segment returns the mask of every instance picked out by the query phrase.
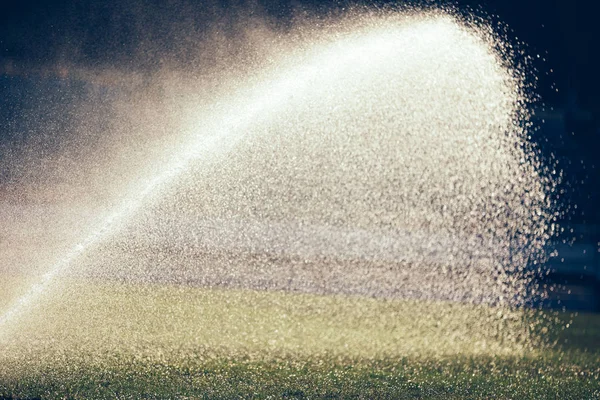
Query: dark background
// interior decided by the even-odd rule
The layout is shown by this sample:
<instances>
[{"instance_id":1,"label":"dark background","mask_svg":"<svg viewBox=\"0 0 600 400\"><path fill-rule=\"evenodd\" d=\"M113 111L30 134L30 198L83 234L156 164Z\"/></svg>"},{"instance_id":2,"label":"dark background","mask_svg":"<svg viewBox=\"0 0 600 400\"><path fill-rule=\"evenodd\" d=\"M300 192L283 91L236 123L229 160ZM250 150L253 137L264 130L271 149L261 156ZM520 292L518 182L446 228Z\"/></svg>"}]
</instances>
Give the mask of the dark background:
<instances>
[{"instance_id":1,"label":"dark background","mask_svg":"<svg viewBox=\"0 0 600 400\"><path fill-rule=\"evenodd\" d=\"M226 37L242 27L235 21L247 21L256 18L267 22L275 29L286 29L299 14L318 15L338 12L352 5L392 7L405 5L436 6L441 2L420 1L404 2L381 1L369 2L322 2L314 0L274 0L195 2L181 0L151 1L135 0L83 1L58 1L21 0L3 2L0 8L0 143L10 135L8 127L18 110L13 103L14 93L35 92L39 79L69 79L69 67L113 68L151 73L165 63L186 65L198 50L193 46L215 30ZM554 280L569 285L576 281L581 285L595 287L597 305L600 309L600 166L600 84L598 56L600 34L599 9L594 0L461 0L443 4L466 14L474 13L491 21L495 27L499 21L508 25L507 39L517 48L524 51L537 78L535 91L541 100L534 106L536 131L532 135L550 169L556 161L564 174L560 201L565 212L561 222L567 232L555 240L560 252L560 261L551 259L548 264Z\"/></svg>"},{"instance_id":2,"label":"dark background","mask_svg":"<svg viewBox=\"0 0 600 400\"><path fill-rule=\"evenodd\" d=\"M135 52L141 41L162 41L166 46L178 27L186 27L181 20L190 20L188 30L198 32L210 22L224 21L233 14L247 14L249 9L264 13L266 17L284 23L301 10L322 13L347 7L348 3L307 0L280 0L256 2L246 6L234 1L222 1L209 5L205 2L117 0L107 1L5 0L0 7L0 59L31 63L37 63L76 58L78 62L94 63L113 62L129 63L134 53L139 63L139 54ZM590 0L461 0L451 4L462 10L473 9L477 14L488 15L493 19L505 22L512 29L511 40L526 42L529 55L546 58L536 66L540 69L538 90L546 102L559 105L569 102L569 96L575 96L580 105L592 111L597 118L600 108L597 94L600 90L600 80L597 75L598 65L596 59L600 34L596 1ZM430 5L436 3L424 1L418 2L364 1L358 4L382 6L397 4L413 4Z\"/></svg>"},{"instance_id":3,"label":"dark background","mask_svg":"<svg viewBox=\"0 0 600 400\"><path fill-rule=\"evenodd\" d=\"M135 51L143 41L161 42L169 47L178 27L198 34L211 22L219 21L223 23L234 14L263 13L266 17L283 24L301 10L323 13L347 7L351 3L308 0L264 0L245 5L235 1L221 1L207 5L203 2L122 0L102 1L5 0L0 7L0 59L31 63L49 62L69 59L87 63L128 63L135 54L137 64L151 63L147 60L140 61L140 54ZM461 0L450 4L464 11L471 9L477 14L489 16L493 19L505 22L512 31L509 35L512 40L526 42L528 54L535 56L539 55L547 61L540 61L536 67L540 69L538 90L548 104L562 105L572 100L592 112L597 120L600 110L597 53L600 34L596 1L589 0ZM425 1L416 2L364 1L356 4L383 6L398 4L412 4L429 5L437 3Z\"/></svg>"}]
</instances>

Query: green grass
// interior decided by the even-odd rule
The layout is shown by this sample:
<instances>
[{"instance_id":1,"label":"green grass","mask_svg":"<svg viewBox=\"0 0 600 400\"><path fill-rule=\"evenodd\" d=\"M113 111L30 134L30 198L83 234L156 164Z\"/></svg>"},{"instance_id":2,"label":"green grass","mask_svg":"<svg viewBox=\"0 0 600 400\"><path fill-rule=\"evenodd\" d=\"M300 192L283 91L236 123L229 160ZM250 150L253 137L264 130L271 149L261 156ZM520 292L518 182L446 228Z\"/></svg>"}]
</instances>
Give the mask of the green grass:
<instances>
[{"instance_id":1,"label":"green grass","mask_svg":"<svg viewBox=\"0 0 600 400\"><path fill-rule=\"evenodd\" d=\"M175 364L125 360L115 360L113 367L99 366L83 368L40 370L3 389L5 394L13 394L17 397L64 398L225 398L230 397L349 398L353 397L372 398L499 398L538 399L542 398L579 399L598 398L599 390L597 365L573 364L565 359L461 358L438 360L386 359L372 361L358 360L311 359L275 360L269 362L238 359L221 359Z\"/></svg>"},{"instance_id":2,"label":"green grass","mask_svg":"<svg viewBox=\"0 0 600 400\"><path fill-rule=\"evenodd\" d=\"M600 316L595 314L563 315L538 314L448 303L369 299L352 297L156 286L110 285L86 282L68 282L51 293L0 337L0 398L284 398L373 398L440 399L503 398L526 399L555 398L589 399L600 398ZM552 347L544 342L557 342ZM560 328L569 322L569 329Z\"/></svg>"}]
</instances>

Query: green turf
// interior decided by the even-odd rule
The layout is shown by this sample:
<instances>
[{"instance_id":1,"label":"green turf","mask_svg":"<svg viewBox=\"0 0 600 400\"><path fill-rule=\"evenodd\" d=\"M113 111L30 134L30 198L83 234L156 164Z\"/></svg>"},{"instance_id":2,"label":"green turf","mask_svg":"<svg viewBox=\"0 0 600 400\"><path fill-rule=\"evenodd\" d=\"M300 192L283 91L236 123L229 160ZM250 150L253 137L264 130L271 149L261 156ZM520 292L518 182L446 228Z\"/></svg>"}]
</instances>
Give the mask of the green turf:
<instances>
[{"instance_id":1,"label":"green turf","mask_svg":"<svg viewBox=\"0 0 600 400\"><path fill-rule=\"evenodd\" d=\"M493 308L429 302L385 301L371 299L261 292L157 287L141 289L124 285L91 285L87 283L71 285L60 297L51 295L38 310L19 320L14 332L4 335L0 369L0 397L17 398L390 398L420 399L425 398L600 399L600 315L590 314L551 316L560 322L553 327L546 322L531 328L557 345L548 347L514 332L532 317L518 318ZM555 328L569 323L568 329Z\"/></svg>"},{"instance_id":2,"label":"green turf","mask_svg":"<svg viewBox=\"0 0 600 400\"><path fill-rule=\"evenodd\" d=\"M59 368L41 369L14 382L5 382L0 391L3 395L24 398L224 398L232 397L347 398L355 397L370 398L506 398L529 399L551 398L568 399L591 399L600 397L599 368L598 359L587 355L552 356L542 359L473 357L436 360L394 359L369 360L303 359L275 360L270 362L241 359L217 359L198 361L191 360L183 364L176 365L138 360L114 360L113 364L82 367L75 365L63 365Z\"/></svg>"}]
</instances>

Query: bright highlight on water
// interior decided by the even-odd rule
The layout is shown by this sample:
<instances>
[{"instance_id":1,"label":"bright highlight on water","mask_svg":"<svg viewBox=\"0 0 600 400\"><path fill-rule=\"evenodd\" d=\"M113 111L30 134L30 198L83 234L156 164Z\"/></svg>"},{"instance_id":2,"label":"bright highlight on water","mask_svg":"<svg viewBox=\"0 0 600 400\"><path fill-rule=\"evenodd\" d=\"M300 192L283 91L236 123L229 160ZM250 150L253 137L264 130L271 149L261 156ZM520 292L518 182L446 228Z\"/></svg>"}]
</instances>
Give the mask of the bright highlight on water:
<instances>
[{"instance_id":1,"label":"bright highlight on water","mask_svg":"<svg viewBox=\"0 0 600 400\"><path fill-rule=\"evenodd\" d=\"M166 103L177 110L177 123L164 123L170 130L146 153L132 154L135 147L127 137L112 138L123 142L122 157L111 158L114 167L124 178L95 220L76 220L77 229L65 229L65 236L80 232L63 256L42 259L30 286L0 308L0 339L17 357L28 343L40 343L40 352L58 348L85 353L95 346L113 351L167 352L178 346L192 353L196 347L265 354L304 351L297 338L303 328L312 341L305 352L337 352L365 356L380 350L392 354L408 351L405 344L430 325L444 328L428 334L445 335L459 326L462 333L439 351L508 353L521 351L536 342L531 336L535 325L522 307L538 294L531 277L552 227L551 183L527 141L528 98L522 72L512 68L500 42L485 25L478 26L443 12L353 15L319 29L303 27L276 41L263 31L260 38L271 47L264 60L254 54L255 69L194 80L190 77L168 77L140 108ZM392 320L394 313L380 304L409 309L421 320L401 337L386 336L386 329L404 329L393 322L376 324L380 346L359 336L349 338L333 328L322 344L315 344L321 328L298 322L301 314L291 296L299 296L301 306L329 313L379 312ZM229 312L237 317L228 337L207 327L222 316L211 310L231 301L240 308ZM173 324L148 333L144 324L157 324L158 313L137 314L142 299L165 309ZM160 116L148 121L138 120L130 136L144 139L143 129L161 124ZM226 82L211 98L196 99L194 93L210 93L203 85L214 79ZM256 335L266 324L276 324L281 335ZM426 341L418 341L417 351L436 352ZM266 315L254 314L253 304L265 304ZM15 265L16 275L28 273L29 265ZM291 315L289 320L270 321L275 314ZM89 176L90 182L101 181L102 171ZM100 346L95 339L103 329L106 340ZM59 205L66 210L80 206L75 202ZM121 318L134 321L128 330ZM49 312L54 322L42 323ZM60 331L69 332L61 344Z\"/></svg>"}]
</instances>

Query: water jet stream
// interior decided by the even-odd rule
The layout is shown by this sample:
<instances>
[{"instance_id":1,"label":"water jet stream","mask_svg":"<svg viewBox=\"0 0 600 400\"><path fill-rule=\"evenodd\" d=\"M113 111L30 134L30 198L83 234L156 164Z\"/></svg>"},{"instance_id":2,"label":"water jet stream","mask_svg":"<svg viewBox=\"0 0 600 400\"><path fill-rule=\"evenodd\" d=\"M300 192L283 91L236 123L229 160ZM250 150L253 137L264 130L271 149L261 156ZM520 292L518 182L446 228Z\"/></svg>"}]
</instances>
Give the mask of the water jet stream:
<instances>
[{"instance_id":1,"label":"water jet stream","mask_svg":"<svg viewBox=\"0 0 600 400\"><path fill-rule=\"evenodd\" d=\"M402 93L392 93L397 98L377 98L368 106L384 110L364 110L365 114L383 119L404 118L404 126L393 121L380 123L388 130L381 136L397 134L398 126L426 130L435 127L429 132L403 132L407 137L404 143L395 145L408 147L406 163L417 164L416 174L400 184L381 185L418 193L404 196L410 200L421 199L432 204L408 206L406 220L391 218L393 222L406 222L406 228L427 227L426 233L444 228L447 234L477 235L486 230L485 222L496 221L492 228L498 229L485 237L503 240L517 229L511 223L527 218L532 210L523 205L520 189L499 189L509 192L503 196L487 192L507 183L517 172L532 196L539 196L543 189L536 179L534 166L515 164L521 154L511 146L518 142L518 137L493 137L514 135L513 108L517 106L518 89L503 81L510 75L499 66L498 61L476 34L464 31L462 26L450 17L416 19L410 24L397 24L388 21L347 33L334 40L327 38L324 42L293 54L237 93L221 100L209 113L209 117L191 118L194 127L175 156L160 173L132 188L122 205L116 209L88 236L76 245L0 317L0 334L5 333L9 323L35 304L58 277L68 271L81 256L115 235L121 229L127 226L133 217L177 182L197 162L210 162L212 157L230 152L254 131L255 126L274 121L287 107L296 107L298 97L301 102L310 102L316 88L329 102L328 89L334 92L330 99L343 102L345 93L352 95L352 89L338 88L355 79L362 79L359 91L373 83L363 75L389 72L406 57L417 55L421 49L396 55L398 43L407 44L417 38L430 45L444 46L444 41L457 36L476 48L476 55L484 60L480 73L489 75L491 90L499 99L487 100L484 93L469 93L474 87L467 87L462 94L461 80L452 76L438 82L434 76L424 83L433 87L433 100L438 101L433 121L423 121L431 115L412 115L411 110L428 110L432 105L411 108L410 99L403 105ZM482 114L463 120L473 125L462 127L454 102L471 107ZM385 148L376 153L360 154L367 165L379 168L377 157L388 154ZM402 74L416 73L410 67L398 74L391 74L389 87L401 87ZM376 218L366 223L381 224L382 217L377 214L364 213L364 219ZM452 172L461 173L461 164L467 164L469 175L453 179ZM399 209L395 193L384 193L392 199L391 214ZM418 134L442 139L423 145ZM349 114L362 112L360 106L349 101ZM411 155L409 143L428 153ZM465 55L448 51L445 55L455 60ZM419 94L419 83L410 82L408 88ZM332 141L339 138L325 130L323 136ZM543 215L539 222L530 222L534 230L543 225ZM538 197L530 201L531 209L539 206ZM485 120L486 114L499 112L491 121ZM474 161L459 159L474 155L481 158ZM452 169L435 163L440 160L451 164ZM423 194L418 192L416 184L422 184L425 179ZM449 149L459 149L458 154L443 154ZM326 104L334 115L337 104ZM382 179L389 179L393 172L386 171ZM353 124L351 120L341 124L344 129ZM437 290L443 280L433 284L432 290ZM441 209L432 217L430 211L435 207ZM449 68L449 74L464 76ZM458 200L444 198L458 194ZM279 197L274 203L288 201ZM436 55L434 51L427 55L432 59ZM369 182L375 173L364 178ZM477 182L481 176L489 181ZM387 84L381 78L376 84ZM359 186L357 197L363 196ZM379 125L374 124L374 130L381 129ZM425 61L438 62L425 57ZM491 267L496 272L497 264ZM486 288L477 288L484 293Z\"/></svg>"}]
</instances>

